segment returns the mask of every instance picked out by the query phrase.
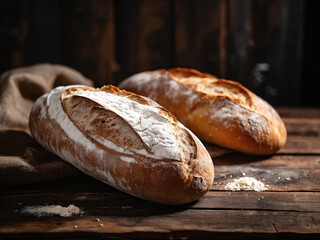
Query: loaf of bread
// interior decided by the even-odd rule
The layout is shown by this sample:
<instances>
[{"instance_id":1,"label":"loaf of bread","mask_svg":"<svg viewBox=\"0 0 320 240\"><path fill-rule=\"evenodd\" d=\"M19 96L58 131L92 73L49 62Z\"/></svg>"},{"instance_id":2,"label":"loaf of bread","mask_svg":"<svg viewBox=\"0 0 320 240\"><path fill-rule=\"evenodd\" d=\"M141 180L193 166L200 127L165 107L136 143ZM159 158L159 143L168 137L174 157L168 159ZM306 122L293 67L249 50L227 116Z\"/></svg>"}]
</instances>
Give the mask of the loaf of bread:
<instances>
[{"instance_id":1,"label":"loaf of bread","mask_svg":"<svg viewBox=\"0 0 320 240\"><path fill-rule=\"evenodd\" d=\"M42 96L35 102L30 115L29 124L32 135L42 146L89 175L116 188L132 195L163 204L176 205L194 201L202 197L210 188L213 181L213 163L208 153L200 141L171 114L162 107L150 99L135 94L120 90L113 86L106 86L100 89L96 89L83 86L70 86L66 87L59 87Z\"/></svg>"},{"instance_id":2,"label":"loaf of bread","mask_svg":"<svg viewBox=\"0 0 320 240\"><path fill-rule=\"evenodd\" d=\"M245 153L257 155L268 154L274 153L285 145L287 134L285 126L275 109L262 99L238 83L233 81L220 79L214 76L191 69L179 68L175 68L170 70L161 70L139 73L128 78L119 85L120 88L151 98L170 111L182 123L201 139L228 148Z\"/></svg>"}]
</instances>

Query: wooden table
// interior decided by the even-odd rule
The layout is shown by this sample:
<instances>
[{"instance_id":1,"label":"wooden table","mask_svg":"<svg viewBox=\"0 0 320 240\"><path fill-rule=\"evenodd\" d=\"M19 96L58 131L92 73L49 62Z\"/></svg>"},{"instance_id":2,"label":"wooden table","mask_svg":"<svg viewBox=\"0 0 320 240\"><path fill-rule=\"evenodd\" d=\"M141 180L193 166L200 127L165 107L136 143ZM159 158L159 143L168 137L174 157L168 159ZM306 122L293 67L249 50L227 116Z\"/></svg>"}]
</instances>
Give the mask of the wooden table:
<instances>
[{"instance_id":1,"label":"wooden table","mask_svg":"<svg viewBox=\"0 0 320 240\"><path fill-rule=\"evenodd\" d=\"M194 203L178 207L165 206L142 200L121 192L86 176L79 177L51 183L11 187L1 189L0 206L0 237L7 239L36 238L102 239L109 238L138 238L149 239L153 238L188 239L246 239L250 237L261 239L299 239L320 239L320 109L291 109L282 108L278 109L285 122L288 132L288 140L286 146L275 155L256 157L233 153L214 158L215 170L215 181L211 190L200 200ZM24 206L60 204L66 206L72 203L80 207L83 212L82 216L76 216L65 218L57 216L38 217L22 215L19 210ZM225 184L240 176L245 175L262 181L270 186L268 191L263 192L241 191L232 192L224 190ZM99 223L96 218L100 219Z\"/></svg>"}]
</instances>

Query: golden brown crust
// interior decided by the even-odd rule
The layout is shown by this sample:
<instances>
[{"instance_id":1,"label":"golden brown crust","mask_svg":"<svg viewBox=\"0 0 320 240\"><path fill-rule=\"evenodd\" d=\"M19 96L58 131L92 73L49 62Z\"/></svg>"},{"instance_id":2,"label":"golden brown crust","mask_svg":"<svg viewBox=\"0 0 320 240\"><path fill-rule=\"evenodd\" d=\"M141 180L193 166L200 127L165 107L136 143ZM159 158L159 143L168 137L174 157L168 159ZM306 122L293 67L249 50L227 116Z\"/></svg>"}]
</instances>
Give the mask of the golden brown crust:
<instances>
[{"instance_id":1,"label":"golden brown crust","mask_svg":"<svg viewBox=\"0 0 320 240\"><path fill-rule=\"evenodd\" d=\"M182 204L197 200L209 190L213 180L213 165L210 156L199 140L179 123L169 112L150 99L109 86L98 89L79 86L75 87L59 88L37 100L31 112L29 123L31 132L37 141L47 149L78 168L87 174L123 191L145 199L165 204L175 205ZM137 130L137 126L133 126L130 118L120 114L119 109L114 109L92 93L102 97L101 92L109 93L108 102L113 96L120 97L121 103L130 114L135 113L128 107L126 99L140 104L134 106L146 111L146 115L159 119L165 118L168 122L168 132L163 134L171 132L171 136L150 135L161 142L161 136L166 142L173 138L177 147L168 152L168 158L160 154L167 150L165 145L156 153L157 146L150 145L143 134ZM178 158L174 157L177 150ZM149 111L150 107L155 113ZM145 117L143 112L141 117Z\"/></svg>"},{"instance_id":2,"label":"golden brown crust","mask_svg":"<svg viewBox=\"0 0 320 240\"><path fill-rule=\"evenodd\" d=\"M161 70L137 74L129 78L120 84L120 88L122 88L151 98L166 108L176 116L179 120L199 137L209 142L249 154L273 154L285 145L287 135L285 127L283 122L275 110L266 102L244 87L239 83L229 80L219 79L214 76L191 69L181 68L175 68L168 70Z\"/></svg>"}]
</instances>

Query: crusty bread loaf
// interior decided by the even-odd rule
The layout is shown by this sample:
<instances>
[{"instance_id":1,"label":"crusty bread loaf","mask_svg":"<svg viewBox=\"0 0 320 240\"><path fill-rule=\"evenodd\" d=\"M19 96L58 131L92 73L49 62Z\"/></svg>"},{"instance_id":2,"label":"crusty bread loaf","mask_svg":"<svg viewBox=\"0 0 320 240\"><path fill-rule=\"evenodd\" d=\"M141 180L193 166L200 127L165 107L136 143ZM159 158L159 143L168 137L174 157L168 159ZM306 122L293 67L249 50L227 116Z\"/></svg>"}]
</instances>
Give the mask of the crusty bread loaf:
<instances>
[{"instance_id":1,"label":"crusty bread loaf","mask_svg":"<svg viewBox=\"0 0 320 240\"><path fill-rule=\"evenodd\" d=\"M139 73L123 81L118 87L145 96L149 97L168 109L182 123L200 138L206 141L228 148L249 154L270 154L274 153L284 146L287 136L286 129L283 122L273 107L237 82L227 80L219 79L209 74L201 73L195 70L182 68L176 68L169 70L161 70Z\"/></svg>"},{"instance_id":2,"label":"crusty bread loaf","mask_svg":"<svg viewBox=\"0 0 320 240\"><path fill-rule=\"evenodd\" d=\"M152 100L124 91L112 86L106 86L100 89L96 89L83 86L70 86L66 87L59 87L44 95L35 102L30 115L29 124L33 136L44 147L89 175L127 193L152 201L165 204L176 205L191 202L200 198L209 190L213 180L213 163L208 153L200 141L171 114Z\"/></svg>"}]
</instances>

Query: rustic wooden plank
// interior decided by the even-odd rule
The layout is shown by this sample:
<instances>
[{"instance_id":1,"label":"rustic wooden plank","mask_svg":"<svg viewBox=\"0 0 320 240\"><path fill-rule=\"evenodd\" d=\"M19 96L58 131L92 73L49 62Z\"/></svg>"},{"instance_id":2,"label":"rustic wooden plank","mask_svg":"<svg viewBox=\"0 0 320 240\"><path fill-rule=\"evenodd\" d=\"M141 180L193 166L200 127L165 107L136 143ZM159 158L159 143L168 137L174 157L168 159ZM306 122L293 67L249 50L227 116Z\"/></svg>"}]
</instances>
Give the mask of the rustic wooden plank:
<instances>
[{"instance_id":1,"label":"rustic wooden plank","mask_svg":"<svg viewBox=\"0 0 320 240\"><path fill-rule=\"evenodd\" d=\"M248 77L254 85L255 92L272 104L281 104L290 105L299 104L301 101L300 82L301 64L303 25L301 20L303 13L303 2L299 0L295 1L253 1L251 7L251 18L250 35L252 43L249 52L249 62L247 72ZM288 24L289 21L295 24ZM285 72L283 69L287 69Z\"/></svg>"},{"instance_id":2,"label":"rustic wooden plank","mask_svg":"<svg viewBox=\"0 0 320 240\"><path fill-rule=\"evenodd\" d=\"M270 74L271 84L276 87L277 83L279 87L278 94L273 101L278 105L290 105L292 106L301 105L302 99L301 87L303 80L301 77L302 70L303 50L304 27L305 1L303 0L292 0L290 1L284 1L285 5L282 9L281 15L282 19L281 29L279 29L280 34L279 38L275 37L271 39L275 44L279 44L275 53L278 52L278 56L273 60L270 56L270 62L276 61L277 63L274 69L275 76ZM270 94L272 100L272 88ZM265 92L268 92L267 88Z\"/></svg>"},{"instance_id":3,"label":"rustic wooden plank","mask_svg":"<svg viewBox=\"0 0 320 240\"><path fill-rule=\"evenodd\" d=\"M248 50L248 62L246 72L246 77L250 87L249 88L272 104L293 105L301 103L301 98L300 85L303 27L303 1L299 0L288 1L282 0L263 0L259 1L251 1L250 8L250 25L247 26L250 32L248 39L250 42Z\"/></svg>"},{"instance_id":4,"label":"rustic wooden plank","mask_svg":"<svg viewBox=\"0 0 320 240\"><path fill-rule=\"evenodd\" d=\"M35 234L31 233L15 234L7 234L1 235L6 239L68 239L72 240L85 239L153 239L197 239L236 239L240 240L255 239L279 239L283 240L290 239L302 240L319 239L320 235L316 233L317 234L277 233L250 233L228 232L214 232L214 233L194 231L190 230L181 230L183 231L167 232L146 232L114 233L102 233L93 231L89 232L79 231L68 232L58 233L39 233Z\"/></svg>"},{"instance_id":5,"label":"rustic wooden plank","mask_svg":"<svg viewBox=\"0 0 320 240\"><path fill-rule=\"evenodd\" d=\"M320 118L283 118L288 134L289 135L304 135L319 136L320 134Z\"/></svg>"},{"instance_id":6,"label":"rustic wooden plank","mask_svg":"<svg viewBox=\"0 0 320 240\"><path fill-rule=\"evenodd\" d=\"M216 236L220 232L234 232L233 239L238 237L240 233L248 233L252 231L262 233L278 234L280 232L309 233L319 234L320 217L319 212L320 196L318 192L286 192L282 193L272 192L209 192L198 202L177 207L171 207L153 203L133 197L119 191L111 192L93 192L94 186L87 185L88 192L77 192L77 182L73 182L73 187L66 191L64 183L57 185L58 193L49 188L38 189L38 191L9 193L1 194L0 219L0 236L16 238L22 238L38 236L49 236L53 238L61 235L71 237L84 236L88 237L109 236L126 236L144 238L166 238L172 235L179 237L187 236L194 237L201 235L206 238ZM82 217L62 218L57 216L40 218L22 215L19 210L25 205L60 204L66 206L71 203L76 204L84 213ZM274 238L279 235L269 235L260 238ZM256 222L260 222L258 226L253 226ZM104 227L98 227L101 222ZM98 216L100 222L95 221ZM266 222L265 217L271 220ZM185 234L190 231L194 234ZM75 224L79 227L74 229ZM249 237L245 234L244 238Z\"/></svg>"},{"instance_id":7,"label":"rustic wooden plank","mask_svg":"<svg viewBox=\"0 0 320 240\"><path fill-rule=\"evenodd\" d=\"M263 192L241 191L222 192L216 191L210 191L202 198L192 206L192 208L203 209L235 209L242 210L240 209L251 210L261 210L284 211L311 212L320 212L320 192Z\"/></svg>"},{"instance_id":8,"label":"rustic wooden plank","mask_svg":"<svg viewBox=\"0 0 320 240\"><path fill-rule=\"evenodd\" d=\"M269 185L269 191L279 191L283 192L292 191L320 191L320 171L319 167L320 161L320 155L293 155L255 156L243 155L238 153L218 157L214 159L215 171L215 179L212 190L224 190L227 183L232 181L236 178L244 176L253 177ZM2 186L2 193L17 191L16 192L22 191L26 193L27 189L31 192L36 192L48 188L47 192L60 192L62 183L64 187L64 192L73 192L73 188L79 193L86 192L90 189L97 192L114 192L116 190L103 183L88 177L84 176L78 178L63 180L57 182L31 185L25 186Z\"/></svg>"},{"instance_id":9,"label":"rustic wooden plank","mask_svg":"<svg viewBox=\"0 0 320 240\"><path fill-rule=\"evenodd\" d=\"M214 159L215 167L215 181L211 190L225 190L226 184L241 176L253 177L269 185L269 191L320 191L320 184L319 186L320 178L320 155L313 156L285 155L263 156L258 157L238 154L232 154L219 157Z\"/></svg>"},{"instance_id":10,"label":"rustic wooden plank","mask_svg":"<svg viewBox=\"0 0 320 240\"><path fill-rule=\"evenodd\" d=\"M304 52L302 76L301 78L302 102L303 105L320 107L320 96L319 92L320 84L319 78L320 74L320 68L319 49L320 35L318 30L314 31L318 28L318 24L320 21L319 8L320 10L320 2L317 0L307 0L309 1L304 1L305 5L304 28L305 26L303 43L304 47Z\"/></svg>"},{"instance_id":11,"label":"rustic wooden plank","mask_svg":"<svg viewBox=\"0 0 320 240\"><path fill-rule=\"evenodd\" d=\"M28 31L25 43L25 65L28 65L46 62L53 63L60 63L60 58L61 50L60 45L64 35L61 36L61 28L59 9L59 0L51 0L47 1L35 0L30 1L25 1L27 6L26 12L27 16L27 27Z\"/></svg>"},{"instance_id":12,"label":"rustic wooden plank","mask_svg":"<svg viewBox=\"0 0 320 240\"><path fill-rule=\"evenodd\" d=\"M139 199L113 189L104 184L92 179L84 177L57 183L38 185L33 185L29 188L8 188L0 194L0 235L6 238L49 237L53 238L61 236L94 238L98 237L115 236L146 238L153 238L186 237L195 238L200 235L204 238L210 238L218 236L225 239L226 234L220 235L218 233L234 232L234 235L227 234L230 238L249 238L245 233L254 232L263 234L259 238L277 238L281 232L302 233L312 233L316 235L307 235L308 239L315 238L319 231L320 218L319 213L320 196L318 191L312 192L237 192L211 191L198 202L178 207L164 206ZM270 169L266 173L275 178L277 182L272 190L287 181L302 186L308 186L306 179L301 184L301 179L285 179L286 173L295 171L291 167L299 169L306 175L302 178L312 179L309 173L309 168L315 168L314 161L320 163L320 159L315 156L274 156L268 159L242 155L240 156L230 155L216 159L216 173L218 177L216 181L221 183L219 187L213 187L217 190L224 190L223 184L224 174L230 173L234 174L229 180L234 179L238 171L232 171L233 166L239 166L240 177L244 171L248 177L253 172L255 177L263 177L263 169ZM58 204L67 205L73 202L85 212L83 216L70 218L50 217L38 218L21 215L18 210L27 205L50 204ZM97 224L96 217L100 218L103 228ZM309 189L303 188L297 191L305 191ZM287 167L283 168L283 161ZM319 179L312 180L319 183ZM315 170L314 174L320 175ZM257 170L261 171L257 176ZM258 222L258 226L253 226ZM75 224L78 228L74 229ZM267 233L272 235L263 235Z\"/></svg>"},{"instance_id":13,"label":"rustic wooden plank","mask_svg":"<svg viewBox=\"0 0 320 240\"><path fill-rule=\"evenodd\" d=\"M210 192L201 200L194 205L187 205L187 207L195 208L252 209L279 210L304 211L318 211L320 202L319 187L319 169L313 172L316 177L315 179L304 166L308 166L312 160L305 159L305 164L296 164L304 159L294 161L290 163L299 169L284 168L281 162L282 159L277 156L273 159L273 163L255 162L250 159L238 157L234 160L241 161L236 163L232 162L232 155L223 157L230 162L221 163L221 159L217 159L216 164L216 177L212 190L223 190L223 192ZM104 202L103 207L110 213L119 215L146 214L164 212L170 212L173 208L152 203L130 196L96 180L88 177L78 178L40 185L34 185L15 187L9 187L6 189L2 189L0 212L8 208L13 209L19 206L42 204L59 204L71 202L83 206L96 206L97 202ZM227 183L239 177L243 176L243 172L247 176L256 178L270 185L269 191L285 191L283 192L225 192L225 187ZM286 192L288 191L304 191L302 192ZM126 208L126 213L122 212L123 208ZM309 168L317 168L311 165ZM16 205L19 201L22 205ZM316 191L314 192L303 192L305 191ZM320 163L319 157L317 162ZM315 186L311 190L310 187Z\"/></svg>"},{"instance_id":14,"label":"rustic wooden plank","mask_svg":"<svg viewBox=\"0 0 320 240\"><path fill-rule=\"evenodd\" d=\"M279 154L320 154L320 134L318 136L294 136L290 135L287 137L287 141L285 146L276 153ZM320 132L320 130L319 129L319 134Z\"/></svg>"},{"instance_id":15,"label":"rustic wooden plank","mask_svg":"<svg viewBox=\"0 0 320 240\"><path fill-rule=\"evenodd\" d=\"M209 72L220 77L224 77L226 73L226 35L227 27L226 23L227 17L227 5L225 0L206 0L202 1L184 0L178 0L173 2L175 3L175 44L176 64L177 66L194 68L204 72Z\"/></svg>"},{"instance_id":16,"label":"rustic wooden plank","mask_svg":"<svg viewBox=\"0 0 320 240\"><path fill-rule=\"evenodd\" d=\"M296 154L294 155L301 154L320 154L320 134L317 136L308 136L298 135L300 136L292 135L288 135L286 144L283 148L279 150L276 154ZM231 154L232 153L236 153L236 152L230 149L223 148L216 145L204 142L204 146L205 146L210 155L213 159L223 155ZM304 133L302 132L298 132L298 134ZM310 131L306 132L310 134Z\"/></svg>"},{"instance_id":17,"label":"rustic wooden plank","mask_svg":"<svg viewBox=\"0 0 320 240\"><path fill-rule=\"evenodd\" d=\"M0 60L0 74L5 71L15 67L19 67L25 65L25 54L24 49L28 31L26 11L27 2L19 0L17 1L0 1Z\"/></svg>"},{"instance_id":18,"label":"rustic wooden plank","mask_svg":"<svg viewBox=\"0 0 320 240\"><path fill-rule=\"evenodd\" d=\"M319 233L320 221L320 214L318 213L272 211L224 210L194 210L191 209L167 214L153 215L146 217L130 217L106 215L102 212L91 215L89 211L87 215L66 219L55 217L38 219L33 217L25 218L24 221L20 221L15 217L11 217L9 222L8 220L9 215L4 215L0 218L6 217L6 221L0 227L0 234L24 234L31 233L35 234L48 233L52 234L73 232L82 233L94 232L107 236L107 234L131 234L136 237L143 237L145 233L152 232L154 237L159 237L159 234L179 234L179 232L191 231L195 234L203 234L207 237L213 237L215 232L260 233L274 233L274 234L287 232L294 233ZM95 221L98 216L101 222ZM104 224L100 228L99 224ZM77 225L77 229L73 228Z\"/></svg>"},{"instance_id":19,"label":"rustic wooden plank","mask_svg":"<svg viewBox=\"0 0 320 240\"><path fill-rule=\"evenodd\" d=\"M115 48L113 0L95 0L93 1L60 1L61 17L62 31L61 36L63 37L62 42L62 46L61 59L63 63L79 70L86 76L94 80L96 86L101 86L108 83L115 84L112 77L114 70L114 50Z\"/></svg>"},{"instance_id":20,"label":"rustic wooden plank","mask_svg":"<svg viewBox=\"0 0 320 240\"><path fill-rule=\"evenodd\" d=\"M142 0L136 1L125 0L121 1L115 1L117 29L117 50L118 76L119 81L137 72L162 68L168 68L173 66L174 59L173 56L173 35L172 12L172 6L171 1L167 0L161 1Z\"/></svg>"},{"instance_id":21,"label":"rustic wooden plank","mask_svg":"<svg viewBox=\"0 0 320 240\"><path fill-rule=\"evenodd\" d=\"M282 118L320 118L320 108L305 108L299 107L301 108L293 107L276 107L276 109L279 114Z\"/></svg>"},{"instance_id":22,"label":"rustic wooden plank","mask_svg":"<svg viewBox=\"0 0 320 240\"><path fill-rule=\"evenodd\" d=\"M203 142L204 145L210 155L212 159L217 158L217 157L233 153L236 151L230 149L224 148L211 143Z\"/></svg>"},{"instance_id":23,"label":"rustic wooden plank","mask_svg":"<svg viewBox=\"0 0 320 240\"><path fill-rule=\"evenodd\" d=\"M23 207L28 206L47 205L47 204L67 206L71 203L81 206L83 211L89 211L92 215L102 212L106 215L109 214L121 216L145 216L168 213L190 209L209 209L216 210L220 209L239 210L256 210L308 212L320 212L320 192L263 192L241 191L228 192L224 191L211 191L198 201L181 206L167 206L154 203L137 198L119 191L111 192L95 192L88 188L88 192L77 193L75 190L71 192L49 192L42 188L42 191L34 192L19 192L7 193L0 198L2 203L0 210L0 214L19 213Z\"/></svg>"},{"instance_id":24,"label":"rustic wooden plank","mask_svg":"<svg viewBox=\"0 0 320 240\"><path fill-rule=\"evenodd\" d=\"M9 193L17 193L21 192L26 193L38 193L44 191L48 193L54 193L59 192L63 194L65 193L77 191L75 192L80 193L91 191L96 192L114 192L118 191L115 188L111 187L106 184L87 175L83 174L78 176L74 177L67 178L55 181L38 183L32 184L5 186L0 186L0 192L4 194Z\"/></svg>"},{"instance_id":25,"label":"rustic wooden plank","mask_svg":"<svg viewBox=\"0 0 320 240\"><path fill-rule=\"evenodd\" d=\"M233 0L229 0L227 7L227 67L227 71L226 78L237 81L243 83L247 88L249 85L245 75L247 66L248 56L248 51L249 37L248 26L250 22L250 2L252 1L246 0L241 1Z\"/></svg>"}]
</instances>

